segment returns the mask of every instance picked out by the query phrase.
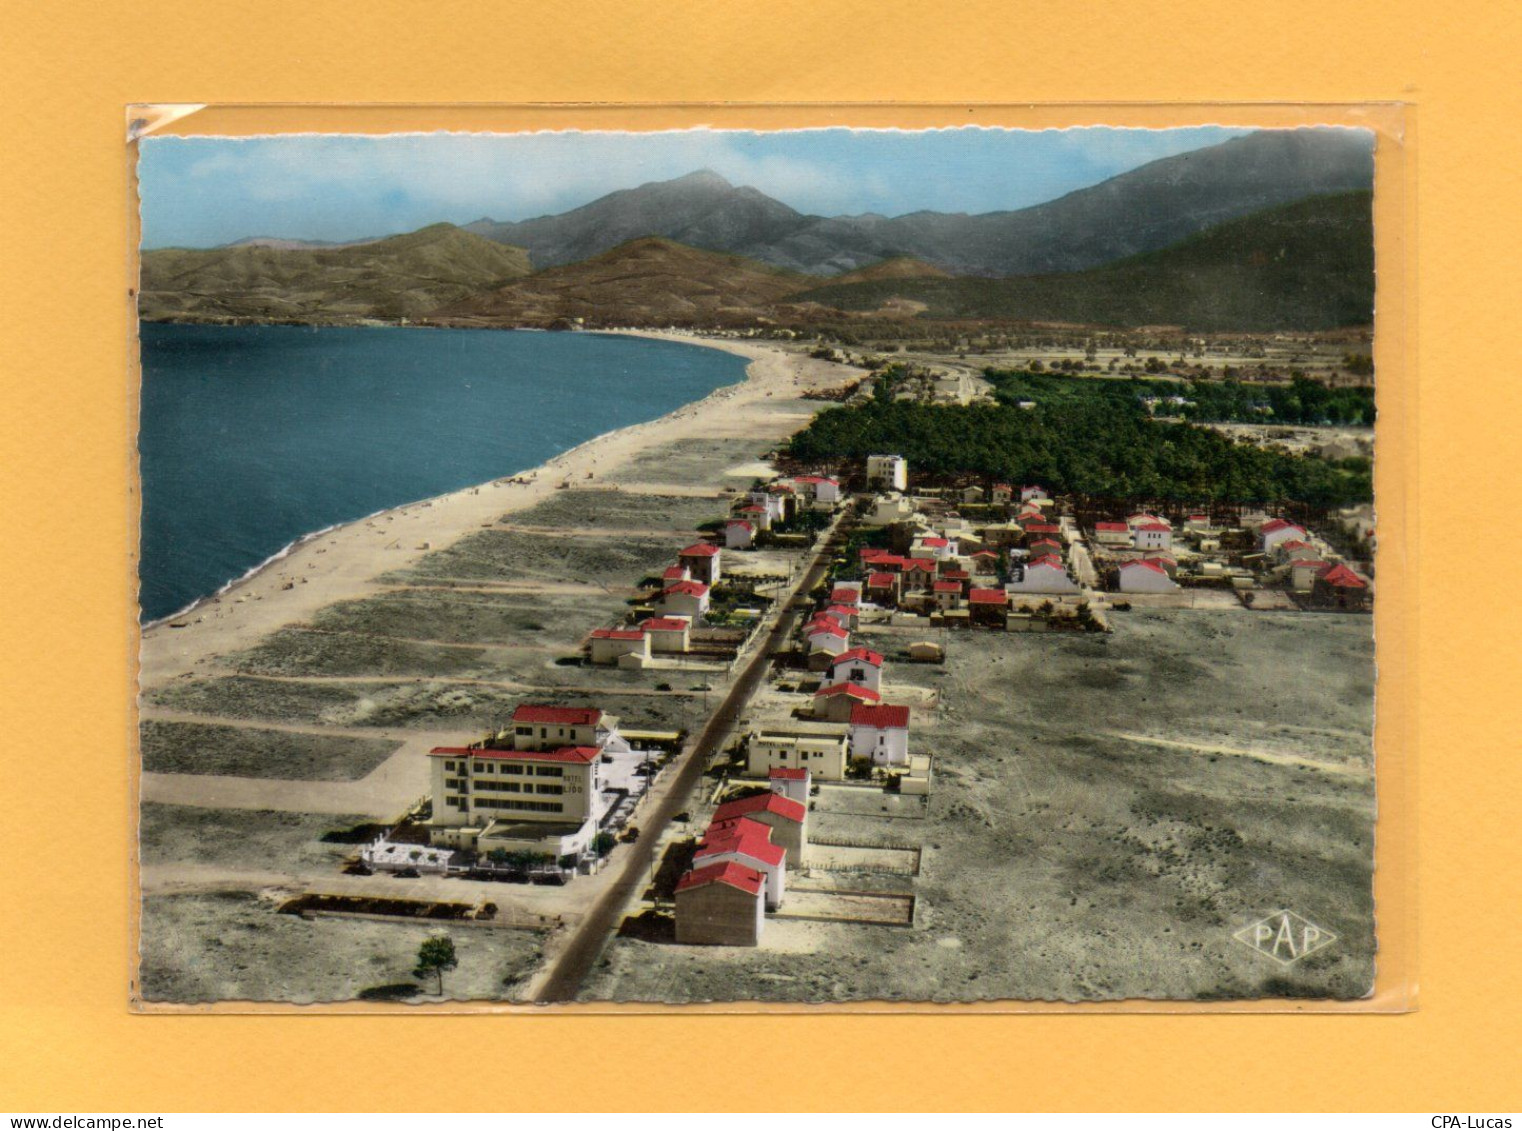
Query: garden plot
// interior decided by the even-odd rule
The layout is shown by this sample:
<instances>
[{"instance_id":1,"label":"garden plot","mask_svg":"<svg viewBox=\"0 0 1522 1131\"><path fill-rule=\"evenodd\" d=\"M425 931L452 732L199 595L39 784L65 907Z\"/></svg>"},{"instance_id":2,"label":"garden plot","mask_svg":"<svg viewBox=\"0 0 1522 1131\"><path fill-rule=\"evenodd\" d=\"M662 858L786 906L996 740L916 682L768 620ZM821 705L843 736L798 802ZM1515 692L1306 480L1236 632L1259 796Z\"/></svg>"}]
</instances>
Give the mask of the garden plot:
<instances>
[{"instance_id":1,"label":"garden plot","mask_svg":"<svg viewBox=\"0 0 1522 1131\"><path fill-rule=\"evenodd\" d=\"M306 919L277 912L276 902L246 891L150 896L144 900L139 991L147 1002L195 1003L217 1001L289 1002L405 1001L425 991L424 1000L433 1000L431 978L426 985L412 977L419 945L431 935L446 934L454 941L459 967L444 976L446 1000L513 1001L540 960L543 935L533 931L331 918Z\"/></svg>"},{"instance_id":2,"label":"garden plot","mask_svg":"<svg viewBox=\"0 0 1522 1131\"><path fill-rule=\"evenodd\" d=\"M403 745L392 740L214 725L147 719L140 726L142 765L146 773L201 774L316 781L353 781L363 778Z\"/></svg>"}]
</instances>

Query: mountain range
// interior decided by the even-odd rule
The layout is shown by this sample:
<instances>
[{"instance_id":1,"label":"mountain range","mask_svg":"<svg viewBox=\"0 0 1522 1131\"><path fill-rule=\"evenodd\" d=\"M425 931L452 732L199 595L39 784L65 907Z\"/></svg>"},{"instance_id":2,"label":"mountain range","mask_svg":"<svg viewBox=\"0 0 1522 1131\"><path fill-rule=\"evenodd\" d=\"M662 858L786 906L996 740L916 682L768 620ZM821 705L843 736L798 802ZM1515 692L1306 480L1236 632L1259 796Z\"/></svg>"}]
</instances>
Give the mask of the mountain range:
<instances>
[{"instance_id":1,"label":"mountain range","mask_svg":"<svg viewBox=\"0 0 1522 1131\"><path fill-rule=\"evenodd\" d=\"M915 257L955 275L1003 276L1079 270L1170 245L1208 226L1306 196L1372 188L1373 162L1371 135L1333 128L1256 132L1215 145L1149 163L1098 184L1029 208L970 215L923 211L891 218L874 215L825 217L805 215L751 187L736 187L711 170L618 191L567 212L518 222L476 221L464 227L487 238L525 248L539 269L583 260L641 236L660 236L693 247L737 254L782 268L817 275L835 275L893 257Z\"/></svg>"},{"instance_id":2,"label":"mountain range","mask_svg":"<svg viewBox=\"0 0 1522 1131\"><path fill-rule=\"evenodd\" d=\"M568 212L514 223L437 224L402 236L327 245L263 236L212 249L163 249L143 253L140 310L144 319L285 321L426 320L475 325L753 324L759 319L796 322L862 317L1079 321L1121 325L1164 323L1214 328L1322 328L1366 322L1372 317L1371 145L1366 135L1336 130L1263 131L1150 164L1055 200L1022 210L969 215L923 212L897 217L813 217L708 171L615 192Z\"/></svg>"}]
</instances>

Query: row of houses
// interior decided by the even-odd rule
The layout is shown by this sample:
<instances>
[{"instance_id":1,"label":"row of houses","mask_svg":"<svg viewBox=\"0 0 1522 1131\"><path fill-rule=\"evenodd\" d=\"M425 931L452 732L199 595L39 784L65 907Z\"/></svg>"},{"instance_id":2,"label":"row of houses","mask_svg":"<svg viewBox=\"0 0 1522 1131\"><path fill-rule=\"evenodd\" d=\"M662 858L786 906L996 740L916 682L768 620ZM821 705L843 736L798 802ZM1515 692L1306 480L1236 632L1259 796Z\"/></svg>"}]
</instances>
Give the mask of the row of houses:
<instances>
[{"instance_id":1,"label":"row of houses","mask_svg":"<svg viewBox=\"0 0 1522 1131\"><path fill-rule=\"evenodd\" d=\"M767 791L733 799L718 806L697 845L689 867L676 883L674 895L676 941L685 945L757 946L761 941L767 912L777 912L784 904L788 869L799 868L808 842L808 800L812 781L809 769L778 768L769 777Z\"/></svg>"},{"instance_id":2,"label":"row of houses","mask_svg":"<svg viewBox=\"0 0 1522 1131\"><path fill-rule=\"evenodd\" d=\"M691 651L693 628L701 625L711 606L712 591L722 578L722 548L712 543L700 541L679 550L675 563L663 570L658 590L651 596L655 615L633 623L595 629L588 639L589 660L596 665L612 665L637 670L649 665L655 658L685 655Z\"/></svg>"}]
</instances>

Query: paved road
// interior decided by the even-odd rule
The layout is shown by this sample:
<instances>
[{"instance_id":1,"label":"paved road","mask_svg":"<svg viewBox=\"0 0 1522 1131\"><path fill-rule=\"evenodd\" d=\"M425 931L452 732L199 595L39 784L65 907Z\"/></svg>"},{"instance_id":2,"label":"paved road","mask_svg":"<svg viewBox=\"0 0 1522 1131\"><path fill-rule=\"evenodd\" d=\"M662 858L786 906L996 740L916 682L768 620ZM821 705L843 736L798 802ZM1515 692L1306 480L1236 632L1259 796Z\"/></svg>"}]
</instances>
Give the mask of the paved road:
<instances>
[{"instance_id":1,"label":"paved road","mask_svg":"<svg viewBox=\"0 0 1522 1131\"><path fill-rule=\"evenodd\" d=\"M559 952L533 999L539 1003L573 1002L632 897L648 883L652 860L668 824L687 804L693 788L698 784L712 754L723 744L750 699L765 677L774 655L787 642L799 612L791 606L797 594L809 592L822 578L832 551L838 546L843 517L823 536L795 586L780 600L777 620L684 757L670 789L641 824L641 836L629 849L620 873L591 906L572 937Z\"/></svg>"}]
</instances>

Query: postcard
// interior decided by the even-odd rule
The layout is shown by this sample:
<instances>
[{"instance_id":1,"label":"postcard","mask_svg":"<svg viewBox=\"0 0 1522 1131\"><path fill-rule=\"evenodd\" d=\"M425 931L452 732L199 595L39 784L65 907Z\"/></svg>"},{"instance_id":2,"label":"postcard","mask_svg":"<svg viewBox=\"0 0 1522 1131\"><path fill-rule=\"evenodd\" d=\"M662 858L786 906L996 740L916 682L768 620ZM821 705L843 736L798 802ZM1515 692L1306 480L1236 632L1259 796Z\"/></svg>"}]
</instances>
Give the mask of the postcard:
<instances>
[{"instance_id":1,"label":"postcard","mask_svg":"<svg viewBox=\"0 0 1522 1131\"><path fill-rule=\"evenodd\" d=\"M140 959L132 994L141 1008L231 1003L748 1004L1359 1001L1375 980L1374 133L1346 127L720 130L144 138L140 143Z\"/></svg>"}]
</instances>

